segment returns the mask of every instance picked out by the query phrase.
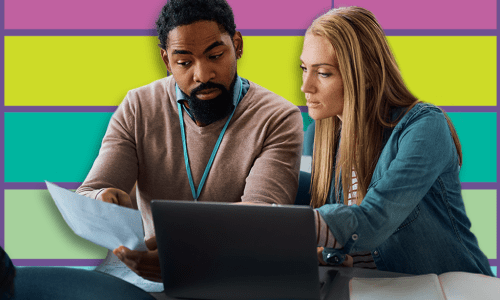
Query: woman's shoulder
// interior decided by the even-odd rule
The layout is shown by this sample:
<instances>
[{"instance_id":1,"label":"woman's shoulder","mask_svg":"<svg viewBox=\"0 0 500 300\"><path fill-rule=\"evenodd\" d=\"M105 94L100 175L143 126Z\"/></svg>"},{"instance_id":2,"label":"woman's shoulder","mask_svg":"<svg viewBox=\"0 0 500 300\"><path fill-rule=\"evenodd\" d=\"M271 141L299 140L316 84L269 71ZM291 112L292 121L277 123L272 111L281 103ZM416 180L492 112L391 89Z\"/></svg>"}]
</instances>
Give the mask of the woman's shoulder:
<instances>
[{"instance_id":1,"label":"woman's shoulder","mask_svg":"<svg viewBox=\"0 0 500 300\"><path fill-rule=\"evenodd\" d=\"M403 115L398 123L395 128L395 130L401 130L410 126L416 123L429 123L429 125L434 124L446 123L446 118L442 109L430 103L418 102L409 110L400 108L393 113L398 113Z\"/></svg>"}]
</instances>

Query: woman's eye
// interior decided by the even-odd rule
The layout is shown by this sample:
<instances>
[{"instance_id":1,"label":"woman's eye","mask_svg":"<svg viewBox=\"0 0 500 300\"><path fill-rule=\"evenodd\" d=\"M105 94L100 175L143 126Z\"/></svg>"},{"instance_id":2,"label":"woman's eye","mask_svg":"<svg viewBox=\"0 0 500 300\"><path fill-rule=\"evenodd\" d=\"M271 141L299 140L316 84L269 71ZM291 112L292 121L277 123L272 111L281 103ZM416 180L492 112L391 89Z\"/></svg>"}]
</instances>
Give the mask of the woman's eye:
<instances>
[{"instance_id":1,"label":"woman's eye","mask_svg":"<svg viewBox=\"0 0 500 300\"><path fill-rule=\"evenodd\" d=\"M306 67L301 65L300 67L304 73L305 71L306 73L307 69Z\"/></svg>"},{"instance_id":2,"label":"woman's eye","mask_svg":"<svg viewBox=\"0 0 500 300\"><path fill-rule=\"evenodd\" d=\"M322 72L318 73L321 77L326 78L330 77L332 74L330 73L320 73Z\"/></svg>"}]
</instances>

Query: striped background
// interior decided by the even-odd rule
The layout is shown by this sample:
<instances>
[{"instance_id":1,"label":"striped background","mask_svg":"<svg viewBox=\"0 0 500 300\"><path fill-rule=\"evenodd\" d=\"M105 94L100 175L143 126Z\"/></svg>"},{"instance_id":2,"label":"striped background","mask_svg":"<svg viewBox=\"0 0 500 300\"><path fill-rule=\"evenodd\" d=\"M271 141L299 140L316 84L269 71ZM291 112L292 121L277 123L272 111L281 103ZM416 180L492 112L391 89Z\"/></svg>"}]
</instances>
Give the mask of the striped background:
<instances>
[{"instance_id":1,"label":"striped background","mask_svg":"<svg viewBox=\"0 0 500 300\"><path fill-rule=\"evenodd\" d=\"M76 236L63 221L45 187L44 180L55 182L66 188L77 188L84 179L96 156L109 119L127 91L165 76L166 71L160 58L154 23L165 0L96 0L78 1L56 0L3 0L1 49L4 80L0 85L5 99L0 107L3 166L0 181L0 242L17 266L66 266L92 268L100 263L105 256L106 250ZM496 0L429 0L411 1L389 0L303 0L304 5L292 5L286 0L228 0L235 13L236 24L244 37L245 54L238 64L239 74L281 95L301 108L304 119L304 129L310 123L304 98L300 91L301 75L299 58L305 30L316 16L334 6L358 5L372 10L383 26L407 84L413 93L422 100L441 106L448 112L456 127L463 146L464 164L461 175L465 205L481 249L486 253L495 272L500 263L498 256L498 171L497 72L498 6Z\"/></svg>"}]
</instances>

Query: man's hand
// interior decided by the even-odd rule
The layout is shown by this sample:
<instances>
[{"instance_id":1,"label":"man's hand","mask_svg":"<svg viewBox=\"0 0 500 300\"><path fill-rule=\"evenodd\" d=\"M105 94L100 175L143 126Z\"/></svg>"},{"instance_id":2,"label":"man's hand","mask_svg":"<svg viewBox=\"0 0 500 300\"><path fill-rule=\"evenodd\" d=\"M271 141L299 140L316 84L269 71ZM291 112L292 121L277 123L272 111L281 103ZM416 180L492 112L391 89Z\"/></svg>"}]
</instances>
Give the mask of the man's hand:
<instances>
[{"instance_id":1,"label":"man's hand","mask_svg":"<svg viewBox=\"0 0 500 300\"><path fill-rule=\"evenodd\" d=\"M106 188L98 194L97 199L98 200L105 202L112 203L122 206L132 208L132 204L130 196L122 190L114 188Z\"/></svg>"},{"instance_id":2,"label":"man's hand","mask_svg":"<svg viewBox=\"0 0 500 300\"><path fill-rule=\"evenodd\" d=\"M146 245L150 251L139 251L131 250L123 246L121 246L113 250L113 253L133 271L140 276L148 280L159 282L162 282L160 265L157 247L156 238L154 237L146 241Z\"/></svg>"}]
</instances>

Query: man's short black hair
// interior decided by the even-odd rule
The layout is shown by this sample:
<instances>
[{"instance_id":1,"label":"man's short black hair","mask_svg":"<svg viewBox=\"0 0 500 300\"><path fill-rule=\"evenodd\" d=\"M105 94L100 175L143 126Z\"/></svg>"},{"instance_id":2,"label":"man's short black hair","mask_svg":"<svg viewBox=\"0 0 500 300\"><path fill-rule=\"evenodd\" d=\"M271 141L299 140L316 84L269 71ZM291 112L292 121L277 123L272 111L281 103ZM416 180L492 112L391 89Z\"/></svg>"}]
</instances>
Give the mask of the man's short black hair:
<instances>
[{"instance_id":1,"label":"man's short black hair","mask_svg":"<svg viewBox=\"0 0 500 300\"><path fill-rule=\"evenodd\" d=\"M165 50L167 45L167 38L170 31L175 28L182 25L188 25L201 20L214 21L224 28L227 33L232 37L233 37L236 31L236 26L234 22L234 16L231 8L225 0L170 0L163 8L156 23L158 36L160 43L160 47Z\"/></svg>"}]
</instances>

